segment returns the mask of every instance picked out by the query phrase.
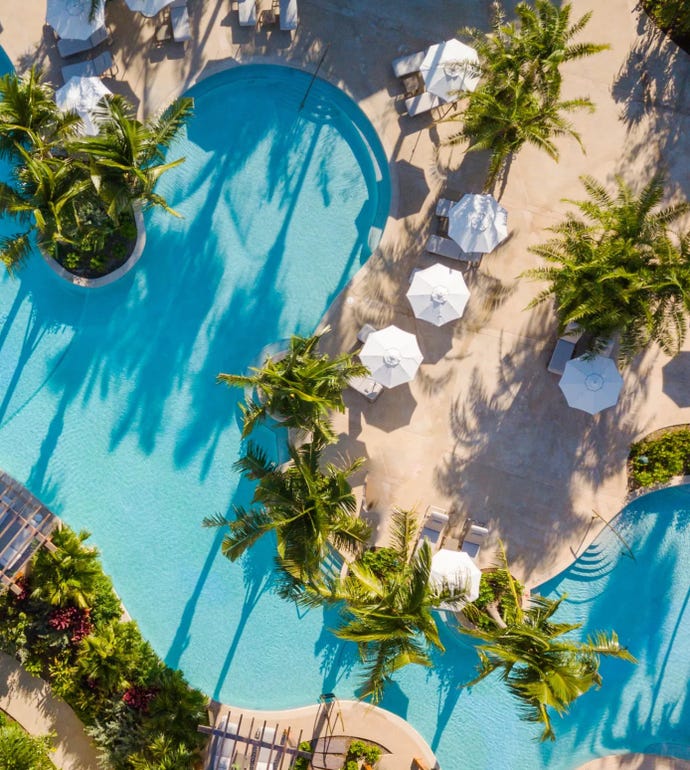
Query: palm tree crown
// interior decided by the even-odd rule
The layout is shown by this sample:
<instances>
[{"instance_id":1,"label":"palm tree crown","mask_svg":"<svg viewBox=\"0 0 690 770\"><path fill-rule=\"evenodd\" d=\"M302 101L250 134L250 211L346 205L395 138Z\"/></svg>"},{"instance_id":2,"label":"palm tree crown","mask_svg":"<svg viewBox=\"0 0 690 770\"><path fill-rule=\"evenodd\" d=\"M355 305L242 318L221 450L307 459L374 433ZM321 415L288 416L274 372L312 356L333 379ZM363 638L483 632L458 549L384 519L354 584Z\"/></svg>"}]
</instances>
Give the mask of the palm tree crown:
<instances>
[{"instance_id":1,"label":"palm tree crown","mask_svg":"<svg viewBox=\"0 0 690 770\"><path fill-rule=\"evenodd\" d=\"M485 615L484 631L476 627L472 630L463 628L463 632L478 640L479 673L467 686L471 686L498 670L512 695L520 701L523 719L543 725L541 740L554 740L555 736L548 709L552 708L559 714L566 713L571 703L594 686L600 686L602 682L598 669L601 655L614 657L633 662L634 658L619 642L615 633L598 632L581 642L566 635L580 628L581 624L556 623L551 619L567 596L554 600L538 596L531 597L529 606L524 609L515 589L515 583L508 573L513 594L514 608L507 623L495 613ZM471 622L479 611L471 604L462 610Z\"/></svg>"},{"instance_id":2,"label":"palm tree crown","mask_svg":"<svg viewBox=\"0 0 690 770\"><path fill-rule=\"evenodd\" d=\"M234 521L220 515L204 519L205 526L228 526L230 531L223 540L222 551L233 562L261 537L272 530L277 539L277 562L283 577L281 593L290 596L300 591L302 584L321 582L322 565L330 553L331 545L341 550L356 552L368 538L370 529L366 522L355 515L356 503L348 478L364 461L360 458L342 469L329 462L321 469L322 444L314 441L298 447L289 445L290 463L284 467L269 461L262 450L250 443L245 457L236 462L236 467L257 483L253 500L259 507L250 511L237 506Z\"/></svg>"},{"instance_id":3,"label":"palm tree crown","mask_svg":"<svg viewBox=\"0 0 690 770\"><path fill-rule=\"evenodd\" d=\"M335 357L315 352L320 339L329 330L327 326L323 331L310 337L292 336L286 354L280 358L268 358L260 369L253 368L250 375L218 374L218 380L234 387L253 388L257 395L241 406L243 413L243 436L249 435L257 423L271 414L280 415L286 426L313 433L317 436L332 441L334 437L328 419L329 411L345 411L342 393L351 377L368 375L366 367L355 362L350 354L345 353Z\"/></svg>"},{"instance_id":4,"label":"palm tree crown","mask_svg":"<svg viewBox=\"0 0 690 770\"><path fill-rule=\"evenodd\" d=\"M689 210L687 202L660 208L663 192L663 178L655 175L636 196L620 176L616 179L617 193L612 197L604 186L587 176L581 179L590 199L583 201L571 201L584 217L569 214L563 222L551 229L556 237L530 250L546 260L547 265L525 272L531 278L548 281L549 285L531 302L532 306L554 297L561 330L572 321L592 337L591 348L595 351L604 346L613 335L621 335L621 358L628 360L651 342L657 342L669 354L675 354L684 342L690 308L690 238L684 233L673 239L668 227Z\"/></svg>"},{"instance_id":5,"label":"palm tree crown","mask_svg":"<svg viewBox=\"0 0 690 770\"><path fill-rule=\"evenodd\" d=\"M439 585L430 580L432 552L426 540L415 550L414 545L418 530L417 516L413 511L395 510L392 519L390 549L394 558L390 561L390 568L383 571L373 570L363 559L351 563L346 578L335 580L327 592L306 594L302 603L309 605L322 601L343 603L341 611L344 623L335 633L341 638L356 642L366 667L360 697L369 697L375 702L380 701L385 686L399 669L411 663L430 667L429 648L443 649L432 610L444 602L456 602L464 599L464 591L457 586Z\"/></svg>"}]
</instances>

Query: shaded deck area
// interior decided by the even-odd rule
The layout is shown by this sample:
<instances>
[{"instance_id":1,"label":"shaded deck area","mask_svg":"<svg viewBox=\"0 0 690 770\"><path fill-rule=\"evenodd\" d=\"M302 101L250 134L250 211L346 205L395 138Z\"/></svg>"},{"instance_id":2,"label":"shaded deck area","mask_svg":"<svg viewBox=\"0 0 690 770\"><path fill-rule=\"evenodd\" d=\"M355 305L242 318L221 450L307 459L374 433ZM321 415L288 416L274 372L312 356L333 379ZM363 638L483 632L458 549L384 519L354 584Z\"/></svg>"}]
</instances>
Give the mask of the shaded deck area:
<instances>
[{"instance_id":1,"label":"shaded deck area","mask_svg":"<svg viewBox=\"0 0 690 770\"><path fill-rule=\"evenodd\" d=\"M43 545L50 550L56 550L49 538L54 529L60 524L59 519L23 486L7 474L0 470L0 580L2 585L17 593L21 591L16 582L24 573L25 568L37 548Z\"/></svg>"}]
</instances>

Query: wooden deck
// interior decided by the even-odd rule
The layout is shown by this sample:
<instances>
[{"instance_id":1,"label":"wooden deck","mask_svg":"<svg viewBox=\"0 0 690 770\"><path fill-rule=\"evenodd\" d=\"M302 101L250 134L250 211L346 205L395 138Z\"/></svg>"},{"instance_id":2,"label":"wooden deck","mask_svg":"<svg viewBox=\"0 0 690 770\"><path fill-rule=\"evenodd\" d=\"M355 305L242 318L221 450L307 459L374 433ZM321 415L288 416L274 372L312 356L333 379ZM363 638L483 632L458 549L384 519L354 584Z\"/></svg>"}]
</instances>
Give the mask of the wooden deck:
<instances>
[{"instance_id":1,"label":"wooden deck","mask_svg":"<svg viewBox=\"0 0 690 770\"><path fill-rule=\"evenodd\" d=\"M0 582L16 593L21 592L16 582L22 575L32 555L40 545L44 545L51 550L55 549L49 539L51 533L60 523L59 519L23 486L0 470Z\"/></svg>"}]
</instances>

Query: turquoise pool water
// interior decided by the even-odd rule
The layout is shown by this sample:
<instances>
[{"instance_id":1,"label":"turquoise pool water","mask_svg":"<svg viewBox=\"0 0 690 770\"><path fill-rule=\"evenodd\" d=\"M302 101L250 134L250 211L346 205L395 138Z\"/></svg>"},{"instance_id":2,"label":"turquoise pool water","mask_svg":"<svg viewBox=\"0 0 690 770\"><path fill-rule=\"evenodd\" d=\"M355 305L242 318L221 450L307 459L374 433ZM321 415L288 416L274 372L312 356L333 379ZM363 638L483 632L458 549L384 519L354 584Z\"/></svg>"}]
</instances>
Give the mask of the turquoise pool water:
<instances>
[{"instance_id":1,"label":"turquoise pool water","mask_svg":"<svg viewBox=\"0 0 690 770\"><path fill-rule=\"evenodd\" d=\"M25 483L73 526L89 528L124 601L158 651L209 694L237 705L277 708L314 703L324 690L351 698L358 682L355 651L328 633L336 619L321 612L300 613L271 595L271 542L262 543L234 566L218 555L221 533L200 528L202 516L246 502L249 490L230 468L241 450L234 393L213 383L217 371L243 371L263 347L296 331L310 332L337 291L366 258L385 220L388 203L387 164L374 132L354 104L327 84L317 80L304 112L296 112L309 78L293 70L252 65L211 78L193 90L198 111L188 133L170 153L187 155L187 163L164 180L160 190L185 219L150 214L145 255L131 274L114 286L89 292L66 285L36 256L16 280L0 278L0 466ZM472 677L475 650L450 629L442 630L448 653L436 658L434 671L408 668L382 704L408 719L432 745L444 770L494 768L569 770L598 754L655 749L683 756L690 739L686 694L690 663L689 575L690 492L683 486L646 496L627 508L614 525L637 557L632 559L608 530L571 568L539 589L547 595L570 594L561 616L583 621L588 630L615 628L640 661L638 666L604 660L605 688L582 699L566 719L556 721L558 743L544 747L534 742L535 729L517 720L514 705L497 682L485 682L469 691L460 685ZM275 448L277 438L264 430L264 444ZM0 232L13 232L13 224L3 221Z\"/></svg>"}]
</instances>

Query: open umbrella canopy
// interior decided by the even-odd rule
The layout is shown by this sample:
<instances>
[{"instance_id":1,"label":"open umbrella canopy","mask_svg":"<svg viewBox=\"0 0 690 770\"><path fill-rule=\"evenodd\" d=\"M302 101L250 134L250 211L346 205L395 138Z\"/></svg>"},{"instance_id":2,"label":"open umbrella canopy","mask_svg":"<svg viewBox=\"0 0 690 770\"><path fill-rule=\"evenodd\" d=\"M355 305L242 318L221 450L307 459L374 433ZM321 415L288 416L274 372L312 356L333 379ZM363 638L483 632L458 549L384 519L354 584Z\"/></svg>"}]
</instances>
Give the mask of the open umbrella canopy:
<instances>
[{"instance_id":1,"label":"open umbrella canopy","mask_svg":"<svg viewBox=\"0 0 690 770\"><path fill-rule=\"evenodd\" d=\"M133 11L138 12L147 17L152 17L156 15L174 0L126 0L127 6Z\"/></svg>"},{"instance_id":2,"label":"open umbrella canopy","mask_svg":"<svg viewBox=\"0 0 690 770\"><path fill-rule=\"evenodd\" d=\"M439 326L459 318L463 315L470 293L460 272L437 263L426 269L419 270L415 273L409 289L406 295L412 307L416 317Z\"/></svg>"},{"instance_id":3,"label":"open umbrella canopy","mask_svg":"<svg viewBox=\"0 0 690 770\"><path fill-rule=\"evenodd\" d=\"M413 379L423 358L415 336L398 328L394 324L383 329L370 333L359 355L361 361L370 370L372 378L383 386L391 388L409 381Z\"/></svg>"},{"instance_id":4,"label":"open umbrella canopy","mask_svg":"<svg viewBox=\"0 0 690 770\"><path fill-rule=\"evenodd\" d=\"M456 100L458 91L474 91L478 83L480 74L478 54L475 50L456 39L451 39L444 42L430 46L427 51L420 67L420 72L424 81L427 91L448 102Z\"/></svg>"},{"instance_id":5,"label":"open umbrella canopy","mask_svg":"<svg viewBox=\"0 0 690 770\"><path fill-rule=\"evenodd\" d=\"M562 376L559 385L565 396L569 406L594 414L616 404L622 387L623 381L614 361L608 357L602 356L587 357L581 356L569 361L566 365Z\"/></svg>"},{"instance_id":6,"label":"open umbrella canopy","mask_svg":"<svg viewBox=\"0 0 690 770\"><path fill-rule=\"evenodd\" d=\"M92 116L92 111L103 97L112 93L98 77L71 77L66 84L55 92L55 100L58 107L64 112L71 111L77 112L82 119L83 125L83 132L88 135L98 135L98 128Z\"/></svg>"},{"instance_id":7,"label":"open umbrella canopy","mask_svg":"<svg viewBox=\"0 0 690 770\"><path fill-rule=\"evenodd\" d=\"M507 211L490 194L466 194L449 209L448 234L460 247L465 253L488 253L498 246L508 235L507 220Z\"/></svg>"},{"instance_id":8,"label":"open umbrella canopy","mask_svg":"<svg viewBox=\"0 0 690 770\"><path fill-rule=\"evenodd\" d=\"M468 554L464 552L445 549L441 549L432 556L431 568L429 580L436 587L441 587L445 584L452 589L465 591L465 600L461 602L442 602L438 608L453 611L459 611L465 604L476 600L479 595L481 575L480 569Z\"/></svg>"},{"instance_id":9,"label":"open umbrella canopy","mask_svg":"<svg viewBox=\"0 0 690 770\"><path fill-rule=\"evenodd\" d=\"M105 21L103 0L99 3L91 19L91 0L47 0L46 22L55 30L59 37L67 39L86 40L97 30L104 26Z\"/></svg>"}]
</instances>

